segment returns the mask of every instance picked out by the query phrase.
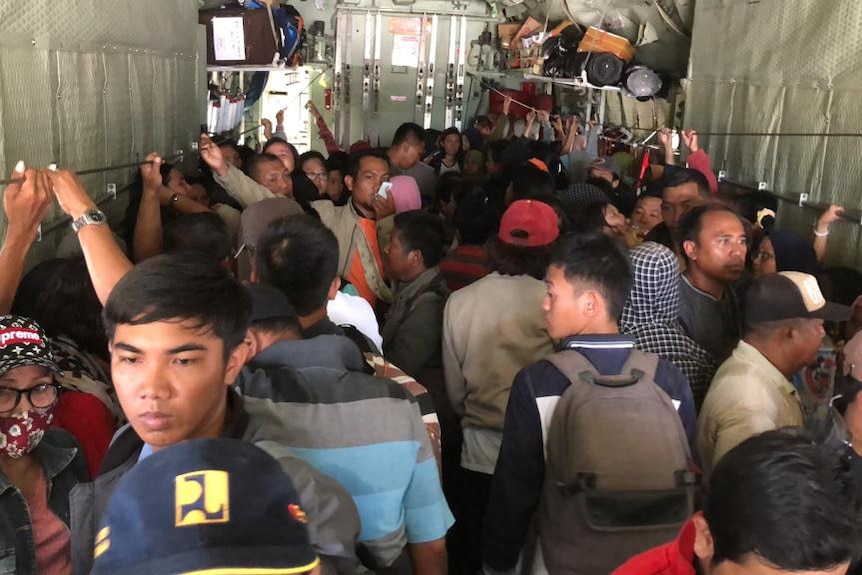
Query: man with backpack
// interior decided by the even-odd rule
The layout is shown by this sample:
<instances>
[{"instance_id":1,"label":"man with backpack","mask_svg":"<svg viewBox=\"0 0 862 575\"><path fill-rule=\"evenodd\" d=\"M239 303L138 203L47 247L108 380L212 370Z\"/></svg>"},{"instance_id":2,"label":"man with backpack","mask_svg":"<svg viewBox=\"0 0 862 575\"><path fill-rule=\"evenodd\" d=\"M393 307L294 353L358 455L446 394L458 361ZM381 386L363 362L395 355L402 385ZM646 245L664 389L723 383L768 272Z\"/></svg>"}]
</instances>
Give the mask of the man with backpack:
<instances>
[{"instance_id":1,"label":"man with backpack","mask_svg":"<svg viewBox=\"0 0 862 575\"><path fill-rule=\"evenodd\" d=\"M570 572L605 575L627 558L658 543L670 540L692 510L691 462L697 427L692 392L684 376L669 362L636 350L632 339L619 333L618 322L633 282L628 257L610 238L591 235L568 237L554 250L546 276L547 293L543 305L548 332L559 345L559 353L522 370L515 378L505 417L501 450L495 471L483 534L483 560L486 572L513 572L519 560L535 572ZM536 529L527 536L535 516Z\"/></svg>"}]
</instances>

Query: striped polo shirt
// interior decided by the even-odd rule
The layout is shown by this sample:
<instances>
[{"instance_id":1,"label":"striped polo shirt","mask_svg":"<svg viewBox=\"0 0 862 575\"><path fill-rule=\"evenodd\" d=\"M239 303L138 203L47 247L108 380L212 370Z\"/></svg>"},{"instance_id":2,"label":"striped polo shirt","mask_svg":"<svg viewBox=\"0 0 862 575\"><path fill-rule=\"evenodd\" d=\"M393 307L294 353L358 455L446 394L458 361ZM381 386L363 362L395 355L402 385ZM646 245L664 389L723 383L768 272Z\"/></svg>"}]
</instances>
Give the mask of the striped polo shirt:
<instances>
[{"instance_id":1,"label":"striped polo shirt","mask_svg":"<svg viewBox=\"0 0 862 575\"><path fill-rule=\"evenodd\" d=\"M257 355L238 377L237 386L244 397L247 410L280 442L290 447L295 455L336 480L351 494L358 510L361 522L360 540L381 566L389 566L403 553L406 543L421 543L443 538L454 520L443 494L433 450L415 398L402 385L347 368L361 364L362 358L353 342L344 337L326 335L307 340L278 342Z\"/></svg>"}]
</instances>

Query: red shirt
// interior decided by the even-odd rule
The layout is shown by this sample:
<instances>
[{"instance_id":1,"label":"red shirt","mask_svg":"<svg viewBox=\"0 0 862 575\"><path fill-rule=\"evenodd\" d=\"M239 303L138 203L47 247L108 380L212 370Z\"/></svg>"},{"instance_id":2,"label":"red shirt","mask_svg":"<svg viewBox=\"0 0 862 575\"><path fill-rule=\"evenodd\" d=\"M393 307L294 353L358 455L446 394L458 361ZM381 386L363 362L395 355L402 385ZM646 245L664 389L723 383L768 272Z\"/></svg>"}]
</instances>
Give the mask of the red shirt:
<instances>
[{"instance_id":1,"label":"red shirt","mask_svg":"<svg viewBox=\"0 0 862 575\"><path fill-rule=\"evenodd\" d=\"M714 194L718 194L718 182L716 177L711 168L710 159L706 152L701 149L690 155L687 159L688 167L701 173L705 176L709 183L710 191Z\"/></svg>"},{"instance_id":2,"label":"red shirt","mask_svg":"<svg viewBox=\"0 0 862 575\"><path fill-rule=\"evenodd\" d=\"M631 559L611 573L611 575L696 575L694 564L695 558L694 554L695 530L693 520L689 520L683 527L675 541L645 552Z\"/></svg>"},{"instance_id":3,"label":"red shirt","mask_svg":"<svg viewBox=\"0 0 862 575\"><path fill-rule=\"evenodd\" d=\"M73 435L83 450L86 458L91 477L97 477L102 460L107 452L111 440L116 429L116 421L108 408L95 396L79 391L64 390L58 402L53 411L54 419L52 427L64 429Z\"/></svg>"},{"instance_id":4,"label":"red shirt","mask_svg":"<svg viewBox=\"0 0 862 575\"><path fill-rule=\"evenodd\" d=\"M491 272L487 259L487 252L483 246L467 245L461 245L443 259L439 265L440 270L446 280L448 289L453 292L481 279Z\"/></svg>"}]
</instances>

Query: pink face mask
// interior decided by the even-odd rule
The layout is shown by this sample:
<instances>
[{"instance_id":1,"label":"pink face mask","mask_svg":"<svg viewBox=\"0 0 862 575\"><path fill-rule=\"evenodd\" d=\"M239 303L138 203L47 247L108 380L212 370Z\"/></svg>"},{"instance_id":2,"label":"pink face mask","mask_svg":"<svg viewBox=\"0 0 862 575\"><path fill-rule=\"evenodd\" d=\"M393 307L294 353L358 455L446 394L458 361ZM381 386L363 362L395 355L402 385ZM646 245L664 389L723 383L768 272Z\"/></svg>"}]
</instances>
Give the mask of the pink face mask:
<instances>
[{"instance_id":1,"label":"pink face mask","mask_svg":"<svg viewBox=\"0 0 862 575\"><path fill-rule=\"evenodd\" d=\"M40 413L34 410L0 417L0 454L16 459L28 454L38 445L53 419L53 414L49 411Z\"/></svg>"}]
</instances>

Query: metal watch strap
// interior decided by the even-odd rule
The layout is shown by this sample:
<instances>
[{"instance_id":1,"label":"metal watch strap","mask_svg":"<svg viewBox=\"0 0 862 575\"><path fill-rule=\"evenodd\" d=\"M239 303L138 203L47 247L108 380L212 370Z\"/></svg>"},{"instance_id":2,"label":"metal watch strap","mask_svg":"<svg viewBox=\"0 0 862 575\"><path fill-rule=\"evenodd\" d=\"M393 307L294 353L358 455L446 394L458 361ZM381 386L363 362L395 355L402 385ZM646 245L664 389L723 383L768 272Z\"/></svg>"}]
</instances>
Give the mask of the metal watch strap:
<instances>
[{"instance_id":1,"label":"metal watch strap","mask_svg":"<svg viewBox=\"0 0 862 575\"><path fill-rule=\"evenodd\" d=\"M108 222L103 212L97 209L92 209L85 212L79 217L72 222L71 226L74 232L77 233L84 227L88 225L104 225Z\"/></svg>"}]
</instances>

